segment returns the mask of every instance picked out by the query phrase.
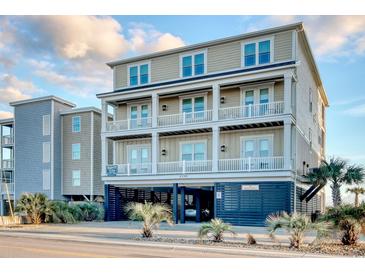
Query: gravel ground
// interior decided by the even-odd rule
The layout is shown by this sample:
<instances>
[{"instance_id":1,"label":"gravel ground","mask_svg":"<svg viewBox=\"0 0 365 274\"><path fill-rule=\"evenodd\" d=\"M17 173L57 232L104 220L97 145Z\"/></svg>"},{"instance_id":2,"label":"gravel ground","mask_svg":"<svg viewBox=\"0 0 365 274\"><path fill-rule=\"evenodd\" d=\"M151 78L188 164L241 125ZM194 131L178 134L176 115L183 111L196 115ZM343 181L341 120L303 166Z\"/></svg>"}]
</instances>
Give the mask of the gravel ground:
<instances>
[{"instance_id":1,"label":"gravel ground","mask_svg":"<svg viewBox=\"0 0 365 274\"><path fill-rule=\"evenodd\" d=\"M159 242L172 243L213 246L222 247L247 248L253 248L266 249L286 251L299 252L327 255L347 256L354 257L365 257L365 244L362 243L357 245L351 246L343 246L340 242L336 241L328 241L330 240L316 242L312 244L308 244L304 245L299 249L295 249L291 248L286 244L261 244L249 245L245 243L224 241L225 242L218 243L207 240L176 239L166 238L160 238L156 237L152 238L144 238L138 237L133 240L140 241L146 241Z\"/></svg>"}]
</instances>

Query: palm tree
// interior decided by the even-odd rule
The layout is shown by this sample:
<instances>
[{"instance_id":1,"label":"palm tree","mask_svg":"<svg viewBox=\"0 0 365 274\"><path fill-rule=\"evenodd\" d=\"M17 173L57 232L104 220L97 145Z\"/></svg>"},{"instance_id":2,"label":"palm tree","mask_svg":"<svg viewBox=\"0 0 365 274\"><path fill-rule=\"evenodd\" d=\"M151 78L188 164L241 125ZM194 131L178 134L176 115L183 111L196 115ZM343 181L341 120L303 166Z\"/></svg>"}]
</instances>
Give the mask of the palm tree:
<instances>
[{"instance_id":1,"label":"palm tree","mask_svg":"<svg viewBox=\"0 0 365 274\"><path fill-rule=\"evenodd\" d=\"M44 220L44 216L46 209L46 204L48 200L46 195L41 193L34 193L36 194L29 193L25 193L24 195L23 193L17 203L16 210L18 212L23 212L27 214L30 218L32 223L35 224L40 224Z\"/></svg>"},{"instance_id":2,"label":"palm tree","mask_svg":"<svg viewBox=\"0 0 365 274\"><path fill-rule=\"evenodd\" d=\"M358 207L359 205L359 195L364 195L365 193L365 188L361 187L354 187L352 188L348 188L347 191L348 192L355 194L355 198L354 203L355 207Z\"/></svg>"},{"instance_id":3,"label":"palm tree","mask_svg":"<svg viewBox=\"0 0 365 274\"><path fill-rule=\"evenodd\" d=\"M230 225L226 223L222 220L218 218L214 218L216 219L213 219L208 223L202 225L198 233L199 238L208 237L206 238L211 239L215 242L219 242L223 241L224 235L225 232L229 232L235 235L235 233L232 229L231 225Z\"/></svg>"},{"instance_id":4,"label":"palm tree","mask_svg":"<svg viewBox=\"0 0 365 274\"><path fill-rule=\"evenodd\" d=\"M157 204L159 203L154 204L150 202L143 203L130 203L125 207L125 211L131 220L143 220L142 236L148 238L153 237L153 230L158 227L161 222L165 221L170 224L172 224L172 215L170 207L164 204Z\"/></svg>"},{"instance_id":5,"label":"palm tree","mask_svg":"<svg viewBox=\"0 0 365 274\"><path fill-rule=\"evenodd\" d=\"M299 248L302 246L304 239L304 232L312 230L316 230L318 236L322 236L327 233L328 229L327 223L321 222L312 223L309 217L304 214L297 213L289 214L285 212L279 214L273 214L268 216L266 220L270 236L274 238L274 235L277 229L286 229L291 235L289 239L291 248Z\"/></svg>"},{"instance_id":6,"label":"palm tree","mask_svg":"<svg viewBox=\"0 0 365 274\"><path fill-rule=\"evenodd\" d=\"M346 161L340 158L331 157L329 163L327 163L327 165L329 172L329 179L332 183L330 187L331 187L332 192L332 196L333 206L337 206L341 205L342 201L341 195L341 191L340 189L343 182L345 182L345 178L347 163Z\"/></svg>"}]
</instances>

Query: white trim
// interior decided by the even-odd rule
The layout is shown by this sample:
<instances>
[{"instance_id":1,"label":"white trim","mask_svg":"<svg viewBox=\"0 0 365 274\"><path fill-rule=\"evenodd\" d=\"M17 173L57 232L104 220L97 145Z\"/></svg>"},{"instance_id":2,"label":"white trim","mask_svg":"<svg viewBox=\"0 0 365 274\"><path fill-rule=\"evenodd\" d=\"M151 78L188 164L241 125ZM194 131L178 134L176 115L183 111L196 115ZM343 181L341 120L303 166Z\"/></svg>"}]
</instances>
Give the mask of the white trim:
<instances>
[{"instance_id":1,"label":"white trim","mask_svg":"<svg viewBox=\"0 0 365 274\"><path fill-rule=\"evenodd\" d=\"M64 110L60 112L60 115L72 114L88 112L95 112L99 114L101 114L101 109L94 107L83 107L81 108L76 108L72 109Z\"/></svg>"},{"instance_id":2,"label":"white trim","mask_svg":"<svg viewBox=\"0 0 365 274\"><path fill-rule=\"evenodd\" d=\"M182 145L187 144L192 144L192 145L196 144L203 143L205 147L204 160L205 161L206 161L208 157L207 158L208 150L207 143L208 143L207 139L202 139L200 140L182 141L179 142L179 161L182 161ZM193 157L195 153L194 149L194 145L193 147L193 151L192 155Z\"/></svg>"},{"instance_id":3,"label":"white trim","mask_svg":"<svg viewBox=\"0 0 365 274\"><path fill-rule=\"evenodd\" d=\"M91 175L91 179L90 194L90 198L91 202L93 199L94 191L93 187L94 189L94 114L95 113L91 112L91 130L90 149L91 153L90 154L90 164L91 172L90 170ZM80 149L80 156L81 154L81 147Z\"/></svg>"},{"instance_id":4,"label":"white trim","mask_svg":"<svg viewBox=\"0 0 365 274\"><path fill-rule=\"evenodd\" d=\"M195 60L194 56L199 54L203 53L204 57L204 73L202 74L197 74L200 75L206 75L207 73L207 49L202 49L204 50L198 50L187 52L181 53L179 56L179 73L180 79L183 78L188 78L198 76L196 75L195 74ZM186 56L191 56L192 58L192 75L190 76L183 76L183 70L182 68L183 62L182 62L184 57L188 57Z\"/></svg>"},{"instance_id":5,"label":"white trim","mask_svg":"<svg viewBox=\"0 0 365 274\"><path fill-rule=\"evenodd\" d=\"M241 67L244 68L248 68L264 66L270 64L274 63L274 36L272 35L273 36L258 37L260 38L250 40L246 40L241 42L241 55L240 53L241 59ZM259 42L267 41L268 39L270 42L270 61L269 63L259 64ZM255 44L255 64L250 66L245 66L245 45L247 45L248 44Z\"/></svg>"},{"instance_id":6,"label":"white trim","mask_svg":"<svg viewBox=\"0 0 365 274\"><path fill-rule=\"evenodd\" d=\"M76 105L59 97L51 95L52 96L47 96L22 100L11 102L8 104L11 106L16 106L18 105L30 103L44 101L49 100L56 101L70 107L76 107Z\"/></svg>"},{"instance_id":7,"label":"white trim","mask_svg":"<svg viewBox=\"0 0 365 274\"><path fill-rule=\"evenodd\" d=\"M243 158L247 158L243 154L244 147L243 146L243 142L247 140L252 140L255 142L254 153L255 155L252 157L259 157L261 156L257 155L259 152L258 141L261 139L268 139L269 141L269 156L267 157L273 157L274 151L274 134L262 134L264 135L259 135L241 136L240 139L240 157Z\"/></svg>"},{"instance_id":8,"label":"white trim","mask_svg":"<svg viewBox=\"0 0 365 274\"><path fill-rule=\"evenodd\" d=\"M183 99L194 99L198 97L203 97L204 99L204 111L206 111L208 110L207 101L207 92L203 92L205 93L196 93L187 95L183 95L179 96L179 113L183 114L183 105L182 103ZM194 110L195 103L195 100L192 100L192 112L196 112Z\"/></svg>"},{"instance_id":9,"label":"white trim","mask_svg":"<svg viewBox=\"0 0 365 274\"><path fill-rule=\"evenodd\" d=\"M149 60L145 60L140 62L128 64L127 69L127 87L134 87L147 85L151 83L151 61ZM148 82L144 84L141 84L140 81L140 67L143 65L148 65ZM137 67L137 85L131 85L130 82L130 68L132 67Z\"/></svg>"},{"instance_id":10,"label":"white trim","mask_svg":"<svg viewBox=\"0 0 365 274\"><path fill-rule=\"evenodd\" d=\"M52 100L51 103L51 124L50 122L51 130L51 169L50 173L51 177L51 198L53 201L54 197L54 171L55 167L54 162L54 143L55 133L54 135L55 127L54 123L55 115L54 117L55 112L54 107L54 100Z\"/></svg>"},{"instance_id":11,"label":"white trim","mask_svg":"<svg viewBox=\"0 0 365 274\"><path fill-rule=\"evenodd\" d=\"M71 127L72 133L80 133L81 131L81 116L72 116ZM74 131L74 119L77 119L75 118L79 118L79 131Z\"/></svg>"}]
</instances>

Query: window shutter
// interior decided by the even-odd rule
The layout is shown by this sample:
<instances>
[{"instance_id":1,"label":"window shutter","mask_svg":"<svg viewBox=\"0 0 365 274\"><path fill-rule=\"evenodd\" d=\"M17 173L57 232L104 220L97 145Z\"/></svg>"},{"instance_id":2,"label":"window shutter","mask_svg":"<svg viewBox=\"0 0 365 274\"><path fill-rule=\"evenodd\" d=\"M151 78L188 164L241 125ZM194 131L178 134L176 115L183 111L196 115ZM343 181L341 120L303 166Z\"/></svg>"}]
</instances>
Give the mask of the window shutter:
<instances>
[{"instance_id":1,"label":"window shutter","mask_svg":"<svg viewBox=\"0 0 365 274\"><path fill-rule=\"evenodd\" d=\"M43 172L43 190L50 190L50 169L44 169Z\"/></svg>"},{"instance_id":2,"label":"window shutter","mask_svg":"<svg viewBox=\"0 0 365 274\"><path fill-rule=\"evenodd\" d=\"M50 161L50 142L43 142L43 163L49 163Z\"/></svg>"},{"instance_id":3,"label":"window shutter","mask_svg":"<svg viewBox=\"0 0 365 274\"><path fill-rule=\"evenodd\" d=\"M43 115L43 136L47 136L50 135L50 115Z\"/></svg>"}]
</instances>

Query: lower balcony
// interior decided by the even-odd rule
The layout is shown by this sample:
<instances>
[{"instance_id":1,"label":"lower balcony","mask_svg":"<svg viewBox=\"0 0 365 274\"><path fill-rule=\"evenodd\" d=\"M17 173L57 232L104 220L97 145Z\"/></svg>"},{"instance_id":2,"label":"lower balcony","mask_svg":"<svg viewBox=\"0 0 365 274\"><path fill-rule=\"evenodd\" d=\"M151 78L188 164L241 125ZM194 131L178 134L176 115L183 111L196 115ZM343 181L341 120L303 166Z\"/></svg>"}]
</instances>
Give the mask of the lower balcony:
<instances>
[{"instance_id":1,"label":"lower balcony","mask_svg":"<svg viewBox=\"0 0 365 274\"><path fill-rule=\"evenodd\" d=\"M218 168L215 172L213 169L213 164L212 160L194 161L184 161L162 162L157 163L157 170L156 174L160 175L175 174L188 174L201 173L224 172L248 172L271 171L284 170L284 157L279 156L277 157L261 157L249 158L227 159L222 159L218 160ZM140 164L129 164L107 165L107 176L123 176L146 175L152 175L152 163L144 163Z\"/></svg>"},{"instance_id":2,"label":"lower balcony","mask_svg":"<svg viewBox=\"0 0 365 274\"><path fill-rule=\"evenodd\" d=\"M5 169L12 169L13 167L13 162L14 164L13 160L9 159L6 159L2 160L2 168Z\"/></svg>"}]
</instances>

